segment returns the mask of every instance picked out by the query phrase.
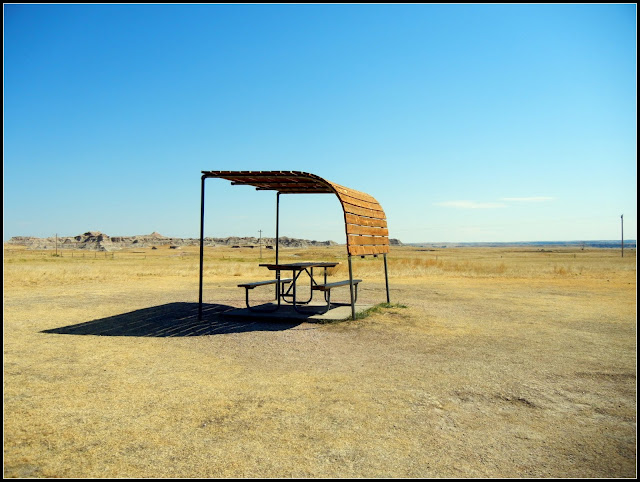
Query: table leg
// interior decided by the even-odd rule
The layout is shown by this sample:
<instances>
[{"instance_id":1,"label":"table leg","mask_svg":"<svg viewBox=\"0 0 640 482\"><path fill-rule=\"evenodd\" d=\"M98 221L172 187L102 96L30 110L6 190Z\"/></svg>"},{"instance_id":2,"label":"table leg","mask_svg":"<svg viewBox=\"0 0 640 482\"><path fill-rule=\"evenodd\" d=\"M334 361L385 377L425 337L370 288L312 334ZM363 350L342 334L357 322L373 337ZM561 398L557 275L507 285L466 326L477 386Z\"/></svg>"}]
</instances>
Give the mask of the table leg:
<instances>
[{"instance_id":1,"label":"table leg","mask_svg":"<svg viewBox=\"0 0 640 482\"><path fill-rule=\"evenodd\" d=\"M294 310L300 313L304 314L308 314L308 311L301 310L297 307L300 305L304 305L308 304L312 301L313 295L313 290L312 288L314 283L313 274L313 269L311 266L310 271L305 268L300 270L297 276L294 276L293 285L293 289L294 293L293 296L293 304ZM301 302L297 302L296 282L298 277L304 270L310 277L310 297L307 301Z\"/></svg>"},{"instance_id":2,"label":"table leg","mask_svg":"<svg viewBox=\"0 0 640 482\"><path fill-rule=\"evenodd\" d=\"M297 279L299 278L303 271L308 273L307 269L301 269L297 271L292 270L292 275L294 282L289 287L286 291L281 294L281 299L288 303L293 303L293 299L292 301L288 301L287 297L294 297L295 300L295 295L292 295L291 291L293 291L294 286L296 286ZM300 305L307 304L311 301L311 297L309 300L302 302L295 302Z\"/></svg>"},{"instance_id":3,"label":"table leg","mask_svg":"<svg viewBox=\"0 0 640 482\"><path fill-rule=\"evenodd\" d=\"M297 284L297 278L302 271L299 272L297 277L294 269L293 274L293 307L295 311L300 312L300 311L297 306L297 292L296 288Z\"/></svg>"}]
</instances>

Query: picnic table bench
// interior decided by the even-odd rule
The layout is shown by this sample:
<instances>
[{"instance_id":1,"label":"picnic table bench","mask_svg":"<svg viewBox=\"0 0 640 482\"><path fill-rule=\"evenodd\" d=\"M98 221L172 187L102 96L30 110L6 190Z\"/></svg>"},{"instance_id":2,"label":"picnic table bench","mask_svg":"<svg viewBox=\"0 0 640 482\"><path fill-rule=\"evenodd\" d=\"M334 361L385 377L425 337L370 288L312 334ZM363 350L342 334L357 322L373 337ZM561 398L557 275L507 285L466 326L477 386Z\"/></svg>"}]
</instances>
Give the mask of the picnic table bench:
<instances>
[{"instance_id":1,"label":"picnic table bench","mask_svg":"<svg viewBox=\"0 0 640 482\"><path fill-rule=\"evenodd\" d=\"M276 290L276 296L278 296L280 291L284 289L284 285L293 281L293 278L286 278L282 279L276 279L261 281L240 284L237 286L245 288L245 299L247 308L252 311L265 311L269 312L277 310L280 305L278 298L278 304L275 308L269 309L263 309L259 310L255 308L250 306L249 297L249 291L259 286L269 285L274 284L281 283L280 290Z\"/></svg>"},{"instance_id":2,"label":"picnic table bench","mask_svg":"<svg viewBox=\"0 0 640 482\"><path fill-rule=\"evenodd\" d=\"M363 281L359 279L353 279L352 281L346 280L335 282L314 285L311 289L315 291L320 291L324 292L325 301L327 302L327 306L325 312L329 310L331 306L330 297L331 293L331 289L338 287L345 286L350 286L352 283L354 287L354 304L357 300L357 293L358 283Z\"/></svg>"},{"instance_id":3,"label":"picnic table bench","mask_svg":"<svg viewBox=\"0 0 640 482\"><path fill-rule=\"evenodd\" d=\"M351 284L350 280L331 282L327 282L327 268L331 268L337 266L339 262L300 262L287 264L274 263L260 264L261 267L265 267L279 274L282 271L292 271L292 277L288 278L280 278L277 275L276 279L237 284L245 289L246 299L246 305L248 309L253 311L272 312L280 308L281 304L281 300L293 304L294 309L299 312L305 313L297 307L301 305L309 304L313 298L313 291L320 291L324 293L324 298L327 304L325 310L320 313L326 313L331 307L331 290L338 287L347 286ZM271 285L276 284L276 296L277 304L275 307L258 309L250 305L249 298L249 290L259 286ZM310 279L310 296L308 300L303 301L297 300L297 281L299 277L303 272L307 273ZM313 268L324 268L324 282L319 284L314 277ZM363 280L357 279L352 282L355 289L355 294L354 303L357 296L357 290L358 284ZM285 284L291 283L291 285L285 290Z\"/></svg>"}]
</instances>

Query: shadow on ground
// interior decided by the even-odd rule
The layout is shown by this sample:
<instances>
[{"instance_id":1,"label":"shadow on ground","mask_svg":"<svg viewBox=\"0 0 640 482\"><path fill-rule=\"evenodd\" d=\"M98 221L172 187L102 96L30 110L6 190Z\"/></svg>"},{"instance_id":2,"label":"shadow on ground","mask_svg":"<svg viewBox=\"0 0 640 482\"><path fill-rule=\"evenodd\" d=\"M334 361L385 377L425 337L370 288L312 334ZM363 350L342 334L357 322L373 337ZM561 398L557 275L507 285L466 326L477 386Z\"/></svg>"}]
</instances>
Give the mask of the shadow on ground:
<instances>
[{"instance_id":1,"label":"shadow on ground","mask_svg":"<svg viewBox=\"0 0 640 482\"><path fill-rule=\"evenodd\" d=\"M259 320L247 318L233 318L225 317L224 313L235 308L231 306L218 304L203 304L203 314L202 321L198 321L198 303L177 302L142 309L109 317L53 329L44 330L40 333L66 334L73 335L130 336L169 337L200 336L258 331L277 331L291 329L301 324L301 320Z\"/></svg>"}]
</instances>

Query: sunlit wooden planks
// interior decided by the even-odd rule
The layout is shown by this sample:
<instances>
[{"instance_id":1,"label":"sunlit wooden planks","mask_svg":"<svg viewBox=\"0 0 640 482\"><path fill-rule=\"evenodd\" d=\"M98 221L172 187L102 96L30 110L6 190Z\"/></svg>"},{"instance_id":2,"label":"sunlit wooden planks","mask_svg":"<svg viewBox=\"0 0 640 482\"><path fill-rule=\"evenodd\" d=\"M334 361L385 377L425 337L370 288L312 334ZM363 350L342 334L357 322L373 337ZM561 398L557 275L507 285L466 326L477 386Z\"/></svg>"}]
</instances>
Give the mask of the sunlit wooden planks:
<instances>
[{"instance_id":1,"label":"sunlit wooden planks","mask_svg":"<svg viewBox=\"0 0 640 482\"><path fill-rule=\"evenodd\" d=\"M339 196L343 195L358 199L365 201L368 201L373 203L378 204L374 197L366 193L348 188L332 182L326 181L334 188L337 195Z\"/></svg>"},{"instance_id":2,"label":"sunlit wooden planks","mask_svg":"<svg viewBox=\"0 0 640 482\"><path fill-rule=\"evenodd\" d=\"M349 254L360 256L389 253L388 231L385 213L377 200L368 194L331 183L344 209L347 238L347 249Z\"/></svg>"},{"instance_id":3,"label":"sunlit wooden planks","mask_svg":"<svg viewBox=\"0 0 640 482\"><path fill-rule=\"evenodd\" d=\"M388 236L388 229L380 227L371 227L359 225L351 224L346 224L346 230L348 235L357 235L380 236Z\"/></svg>"},{"instance_id":4,"label":"sunlit wooden planks","mask_svg":"<svg viewBox=\"0 0 640 482\"><path fill-rule=\"evenodd\" d=\"M351 245L347 247L348 251L348 254L354 256L374 255L379 254L385 254L390 252L389 245L371 246L357 246Z\"/></svg>"},{"instance_id":5,"label":"sunlit wooden planks","mask_svg":"<svg viewBox=\"0 0 640 482\"><path fill-rule=\"evenodd\" d=\"M345 213L345 220L347 224L351 224L365 226L386 228L387 224L386 219L382 219L370 218L359 216L353 214Z\"/></svg>"},{"instance_id":6,"label":"sunlit wooden planks","mask_svg":"<svg viewBox=\"0 0 640 482\"><path fill-rule=\"evenodd\" d=\"M360 216L377 219L386 219L383 211L379 210L375 210L358 207L348 203L342 202L343 207L345 212L348 213Z\"/></svg>"},{"instance_id":7,"label":"sunlit wooden planks","mask_svg":"<svg viewBox=\"0 0 640 482\"><path fill-rule=\"evenodd\" d=\"M378 236L368 236L352 235L348 235L348 244L353 245L383 245L388 244L388 237Z\"/></svg>"}]
</instances>

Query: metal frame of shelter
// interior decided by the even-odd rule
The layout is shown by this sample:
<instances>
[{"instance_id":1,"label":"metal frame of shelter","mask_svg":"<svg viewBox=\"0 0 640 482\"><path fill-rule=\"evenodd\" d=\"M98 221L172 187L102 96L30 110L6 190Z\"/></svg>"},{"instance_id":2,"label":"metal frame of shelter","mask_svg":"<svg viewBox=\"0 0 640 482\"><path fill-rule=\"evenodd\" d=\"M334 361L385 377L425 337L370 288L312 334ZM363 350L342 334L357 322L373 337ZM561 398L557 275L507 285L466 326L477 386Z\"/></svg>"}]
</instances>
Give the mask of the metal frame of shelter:
<instances>
[{"instance_id":1,"label":"metal frame of shelter","mask_svg":"<svg viewBox=\"0 0 640 482\"><path fill-rule=\"evenodd\" d=\"M363 192L354 190L326 180L316 175L298 171L202 171L201 184L200 262L199 281L199 302L198 319L202 320L203 286L204 225L205 205L205 179L210 178L221 178L231 181L231 185L252 185L258 190L272 190L277 192L276 201L276 265L279 261L279 204L280 194L334 193L338 198L343 208L345 226L348 260L352 318L355 319L355 310L352 257L371 255L375 257L382 253L384 260L384 265L387 303L390 303L387 261L386 255L389 251L389 241L386 217L381 205L371 196ZM280 279L280 272L275 275Z\"/></svg>"}]
</instances>

